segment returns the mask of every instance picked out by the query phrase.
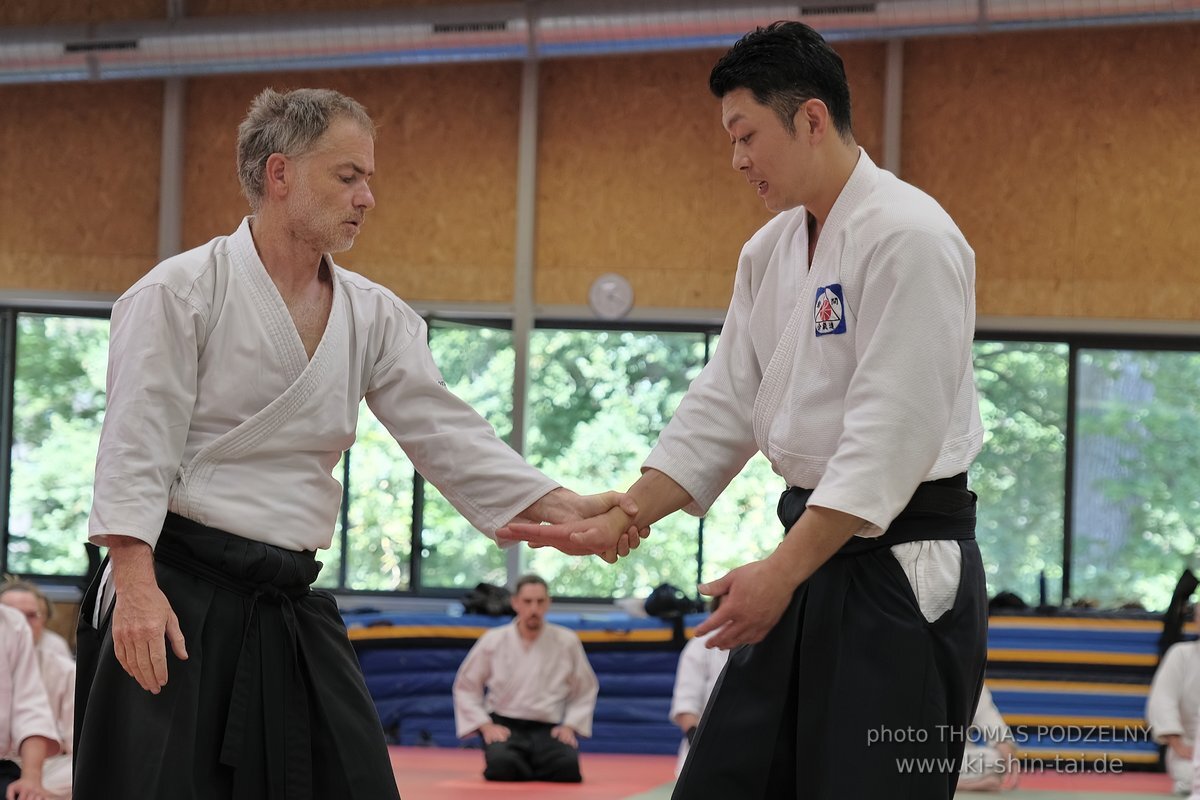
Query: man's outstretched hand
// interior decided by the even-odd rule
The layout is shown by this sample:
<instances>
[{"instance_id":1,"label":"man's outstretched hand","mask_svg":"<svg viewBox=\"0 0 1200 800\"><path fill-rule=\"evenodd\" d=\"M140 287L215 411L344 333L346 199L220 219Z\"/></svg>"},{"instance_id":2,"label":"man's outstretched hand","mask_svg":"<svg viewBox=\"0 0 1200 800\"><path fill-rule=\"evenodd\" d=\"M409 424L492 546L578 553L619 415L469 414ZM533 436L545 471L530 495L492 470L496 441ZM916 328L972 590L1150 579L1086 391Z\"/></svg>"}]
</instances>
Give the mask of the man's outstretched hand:
<instances>
[{"instance_id":1,"label":"man's outstretched hand","mask_svg":"<svg viewBox=\"0 0 1200 800\"><path fill-rule=\"evenodd\" d=\"M583 496L560 487L546 495L497 532L497 539L502 542L527 542L534 547L549 546L569 555L598 555L609 563L615 563L618 557L624 557L639 546L641 539L649 536L649 528L639 529L633 523L638 510L635 502L628 495L613 491Z\"/></svg>"}]
</instances>

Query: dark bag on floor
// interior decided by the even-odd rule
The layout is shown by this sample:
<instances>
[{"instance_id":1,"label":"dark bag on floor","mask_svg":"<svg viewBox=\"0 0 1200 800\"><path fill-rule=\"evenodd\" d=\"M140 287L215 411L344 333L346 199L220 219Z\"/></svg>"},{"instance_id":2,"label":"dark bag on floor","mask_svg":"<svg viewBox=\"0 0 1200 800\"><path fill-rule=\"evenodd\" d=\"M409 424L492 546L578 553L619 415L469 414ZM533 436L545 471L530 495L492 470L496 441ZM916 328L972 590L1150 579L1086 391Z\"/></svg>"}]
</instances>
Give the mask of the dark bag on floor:
<instances>
[{"instance_id":1,"label":"dark bag on floor","mask_svg":"<svg viewBox=\"0 0 1200 800\"><path fill-rule=\"evenodd\" d=\"M515 615L511 603L511 596L508 588L485 583L481 583L465 595L462 601L466 613L493 616Z\"/></svg>"},{"instance_id":2,"label":"dark bag on floor","mask_svg":"<svg viewBox=\"0 0 1200 800\"><path fill-rule=\"evenodd\" d=\"M690 598L680 588L668 583L664 583L655 588L649 595L645 601L644 608L648 615L663 619L674 619L690 613L703 610L703 604Z\"/></svg>"}]
</instances>

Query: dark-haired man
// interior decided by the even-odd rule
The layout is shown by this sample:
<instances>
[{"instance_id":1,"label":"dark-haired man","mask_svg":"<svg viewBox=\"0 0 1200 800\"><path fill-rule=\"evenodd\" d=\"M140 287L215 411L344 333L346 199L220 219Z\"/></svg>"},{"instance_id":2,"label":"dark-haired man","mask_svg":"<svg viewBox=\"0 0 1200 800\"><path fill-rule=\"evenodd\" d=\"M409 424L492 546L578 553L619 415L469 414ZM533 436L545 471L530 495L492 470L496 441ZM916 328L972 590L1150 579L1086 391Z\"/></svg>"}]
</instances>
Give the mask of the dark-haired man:
<instances>
[{"instance_id":1,"label":"dark-haired man","mask_svg":"<svg viewBox=\"0 0 1200 800\"><path fill-rule=\"evenodd\" d=\"M731 303L716 354L691 386L631 490L643 525L679 509L702 514L758 449L788 484L778 510L787 535L774 552L700 588L726 599L696 633L713 632L709 646L736 648L703 719L674 796L683 800L715 798L900 798L936 800L953 796L964 739L982 682L986 625L984 576L974 536L975 498L966 488L966 471L981 447L983 433L973 380L974 254L951 219L932 198L877 167L853 138L849 90L841 59L814 29L787 21L745 35L718 61L709 78L732 149L732 163L775 216L742 249ZM620 510L577 524L509 527L500 537L542 542L572 553L591 553L617 538L630 521Z\"/></svg>"},{"instance_id":2,"label":"dark-haired man","mask_svg":"<svg viewBox=\"0 0 1200 800\"><path fill-rule=\"evenodd\" d=\"M512 624L490 629L477 641L461 664L453 688L457 735L462 738L478 733L485 743L485 779L497 781L522 781L581 782L577 736L589 736L599 684L575 632L544 620L551 603L546 582L535 574L519 578L511 602L516 615Z\"/></svg>"}]
</instances>

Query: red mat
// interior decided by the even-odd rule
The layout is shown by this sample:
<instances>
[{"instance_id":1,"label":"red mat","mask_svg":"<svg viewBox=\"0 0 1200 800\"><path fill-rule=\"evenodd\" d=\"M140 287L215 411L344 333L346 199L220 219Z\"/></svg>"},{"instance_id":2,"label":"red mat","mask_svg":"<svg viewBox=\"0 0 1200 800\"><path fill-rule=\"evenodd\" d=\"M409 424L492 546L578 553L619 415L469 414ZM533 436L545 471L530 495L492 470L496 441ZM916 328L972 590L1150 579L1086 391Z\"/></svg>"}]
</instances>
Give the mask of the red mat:
<instances>
[{"instance_id":1,"label":"red mat","mask_svg":"<svg viewBox=\"0 0 1200 800\"><path fill-rule=\"evenodd\" d=\"M582 784L519 783L489 783L482 778L483 756L480 750L436 748L391 747L390 751L399 789L404 800L470 800L474 798L501 800L567 798L574 800L620 800L661 786L673 780L674 756L646 756L584 753L581 758ZM1111 793L1171 795L1171 779L1163 773L1131 772L1115 774L1082 773L1069 774L1040 771L1021 774L1020 789L1059 792L1091 797ZM964 794L964 797L983 797L992 795Z\"/></svg>"},{"instance_id":2,"label":"red mat","mask_svg":"<svg viewBox=\"0 0 1200 800\"><path fill-rule=\"evenodd\" d=\"M391 747L390 751L399 789L404 800L469 800L473 798L512 800L519 798L570 798L574 800L612 800L642 793L673 780L674 756L646 756L584 753L581 757L582 784L520 783L500 783L484 781L483 776L483 751L439 748Z\"/></svg>"},{"instance_id":3,"label":"red mat","mask_svg":"<svg viewBox=\"0 0 1200 800\"><path fill-rule=\"evenodd\" d=\"M1171 794L1172 781L1165 773L1133 772L1113 774L1082 773L1070 774L1047 772L1032 772L1020 775L1020 788L1047 791L1078 793L1124 793Z\"/></svg>"}]
</instances>

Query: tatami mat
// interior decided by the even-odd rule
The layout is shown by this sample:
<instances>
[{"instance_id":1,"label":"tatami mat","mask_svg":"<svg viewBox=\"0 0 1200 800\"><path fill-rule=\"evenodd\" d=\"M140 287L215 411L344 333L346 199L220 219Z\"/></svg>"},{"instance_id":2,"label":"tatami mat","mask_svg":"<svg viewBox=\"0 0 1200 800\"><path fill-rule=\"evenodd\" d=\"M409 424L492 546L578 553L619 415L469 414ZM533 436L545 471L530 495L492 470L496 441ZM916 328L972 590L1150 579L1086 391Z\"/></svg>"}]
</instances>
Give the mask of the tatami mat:
<instances>
[{"instance_id":1,"label":"tatami mat","mask_svg":"<svg viewBox=\"0 0 1200 800\"><path fill-rule=\"evenodd\" d=\"M482 778L483 756L479 749L392 747L392 761L403 800L669 800L673 784L674 757L601 754L584 754L581 761L584 783L576 785L540 783L507 784L487 782ZM1066 798L1090 798L1094 800L1151 800L1170 796L1170 780L1162 773L1133 772L1107 775L1034 773L1023 775L1017 790L1003 794L983 793L959 793L960 798L1010 798L1014 800L1062 800Z\"/></svg>"}]
</instances>

